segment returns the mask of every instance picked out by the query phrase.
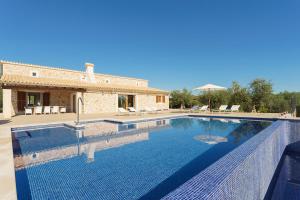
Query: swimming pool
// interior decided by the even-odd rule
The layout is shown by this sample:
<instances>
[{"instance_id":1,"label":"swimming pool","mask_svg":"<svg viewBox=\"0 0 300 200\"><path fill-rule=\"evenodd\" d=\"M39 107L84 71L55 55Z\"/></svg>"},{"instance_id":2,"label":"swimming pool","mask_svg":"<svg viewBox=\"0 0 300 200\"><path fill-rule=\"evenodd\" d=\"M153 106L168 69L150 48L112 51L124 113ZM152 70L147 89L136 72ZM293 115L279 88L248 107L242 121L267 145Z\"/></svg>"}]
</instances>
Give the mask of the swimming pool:
<instances>
[{"instance_id":1,"label":"swimming pool","mask_svg":"<svg viewBox=\"0 0 300 200\"><path fill-rule=\"evenodd\" d=\"M271 121L259 121L232 119L184 117L185 118L165 119L123 124L106 122L87 123L84 130L75 130L63 125L45 128L41 127L34 127L13 129L13 141L18 199L147 199L158 199L163 197L209 166L223 156L234 149L271 124Z\"/></svg>"}]
</instances>

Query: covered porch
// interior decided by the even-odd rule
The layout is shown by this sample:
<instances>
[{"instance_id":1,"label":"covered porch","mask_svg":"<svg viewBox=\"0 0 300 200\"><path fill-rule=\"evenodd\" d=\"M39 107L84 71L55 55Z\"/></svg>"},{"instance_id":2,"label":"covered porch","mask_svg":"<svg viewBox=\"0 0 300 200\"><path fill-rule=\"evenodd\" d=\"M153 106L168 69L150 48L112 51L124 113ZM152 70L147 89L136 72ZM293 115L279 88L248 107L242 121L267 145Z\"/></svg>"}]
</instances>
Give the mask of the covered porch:
<instances>
[{"instance_id":1,"label":"covered porch","mask_svg":"<svg viewBox=\"0 0 300 200\"><path fill-rule=\"evenodd\" d=\"M23 88L14 87L3 89L3 114L5 118L10 118L11 116L29 114L49 114L56 113L54 114L65 113L72 113L76 112L77 108L76 99L83 94L82 92L77 90L56 88L45 88L41 87L37 88Z\"/></svg>"},{"instance_id":2,"label":"covered porch","mask_svg":"<svg viewBox=\"0 0 300 200\"><path fill-rule=\"evenodd\" d=\"M81 114L82 106L77 106L77 99L81 97L86 88L86 85L81 83L81 82L69 80L58 79L39 77L34 77L14 75L3 75L1 78L1 85L3 89L3 117L9 120L12 116L19 115L23 115L27 109L32 110L32 114L35 114L36 107L40 109L40 114L49 113L47 114L55 113L59 114L60 108L65 108L64 112L72 113L77 111L77 107L79 107L79 111ZM56 107L56 111L52 112L52 107ZM45 108L50 112L44 112Z\"/></svg>"}]
</instances>

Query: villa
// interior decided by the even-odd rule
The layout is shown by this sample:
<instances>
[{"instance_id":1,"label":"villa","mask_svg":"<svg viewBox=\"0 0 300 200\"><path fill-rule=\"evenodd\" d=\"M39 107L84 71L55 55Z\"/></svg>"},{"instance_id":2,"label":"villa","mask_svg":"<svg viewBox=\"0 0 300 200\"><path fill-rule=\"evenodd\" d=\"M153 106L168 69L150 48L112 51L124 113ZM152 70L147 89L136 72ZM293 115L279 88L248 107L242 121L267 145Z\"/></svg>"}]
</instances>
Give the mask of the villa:
<instances>
[{"instance_id":1,"label":"villa","mask_svg":"<svg viewBox=\"0 0 300 200\"><path fill-rule=\"evenodd\" d=\"M0 66L1 78L0 82L3 89L3 114L4 118L10 118L15 115L24 114L25 107L46 106L56 106L65 107L67 112L77 112L77 107L79 112L87 114L94 113L113 113L118 112L118 108L127 109L132 106L137 111L141 111L148 108L160 110L165 110L169 109L169 93L170 92L148 87L148 80L94 73L94 64L90 63L85 63L85 71L78 71L60 68L55 68L37 65L0 61ZM80 97L82 98L83 104L77 105Z\"/></svg>"}]
</instances>

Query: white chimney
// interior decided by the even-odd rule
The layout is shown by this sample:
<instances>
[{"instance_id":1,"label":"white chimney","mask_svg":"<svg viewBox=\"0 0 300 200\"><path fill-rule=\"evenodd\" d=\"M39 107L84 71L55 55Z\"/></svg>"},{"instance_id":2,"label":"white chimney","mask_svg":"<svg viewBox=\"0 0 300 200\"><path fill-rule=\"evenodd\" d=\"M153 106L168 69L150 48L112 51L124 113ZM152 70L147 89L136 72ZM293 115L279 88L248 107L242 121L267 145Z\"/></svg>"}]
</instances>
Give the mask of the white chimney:
<instances>
[{"instance_id":1,"label":"white chimney","mask_svg":"<svg viewBox=\"0 0 300 200\"><path fill-rule=\"evenodd\" d=\"M94 83L96 82L94 74L94 64L90 63L85 63L86 71L87 80L91 82L95 82Z\"/></svg>"}]
</instances>

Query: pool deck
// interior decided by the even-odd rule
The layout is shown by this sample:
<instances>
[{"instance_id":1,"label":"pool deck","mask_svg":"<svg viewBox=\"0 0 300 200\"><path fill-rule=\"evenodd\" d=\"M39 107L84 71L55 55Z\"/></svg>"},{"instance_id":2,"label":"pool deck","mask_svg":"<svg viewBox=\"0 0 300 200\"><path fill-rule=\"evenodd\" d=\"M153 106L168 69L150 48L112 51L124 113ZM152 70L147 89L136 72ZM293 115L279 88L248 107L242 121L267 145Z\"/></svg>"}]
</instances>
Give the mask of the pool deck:
<instances>
[{"instance_id":1,"label":"pool deck","mask_svg":"<svg viewBox=\"0 0 300 200\"><path fill-rule=\"evenodd\" d=\"M16 127L28 126L37 125L44 125L60 123L74 124L76 117L75 113L65 113L67 114L45 115L35 115L29 116L21 115L13 117L11 120L6 120L0 117L0 200L4 199L7 200L17 200L15 178L14 163L12 145L11 132L11 128ZM84 114L80 115L81 121L102 120L106 119L111 120L122 122L131 121L152 119L183 116L190 115L199 116L234 117L239 118L276 119L280 119L280 115L277 113L196 113L182 112L178 110L172 110L170 111L162 112L153 114L131 115L127 115L119 116L114 113L102 114ZM289 119L300 120L300 118L287 118Z\"/></svg>"},{"instance_id":2,"label":"pool deck","mask_svg":"<svg viewBox=\"0 0 300 200\"><path fill-rule=\"evenodd\" d=\"M111 119L121 121L128 121L141 120L154 118L169 117L173 116L196 115L207 116L230 117L253 118L266 118L279 119L280 115L277 113L220 113L216 112L212 113L208 113L198 112L200 113L181 112L177 110L168 111L148 114L135 114L118 116L116 113L98 114L84 114L80 115L80 120L83 121L90 120ZM47 124L51 123L74 122L76 119L76 113L67 113L65 114L39 115L19 115L14 117L10 120L6 120L0 117L0 127L4 126L7 127L23 126L36 125Z\"/></svg>"}]
</instances>

